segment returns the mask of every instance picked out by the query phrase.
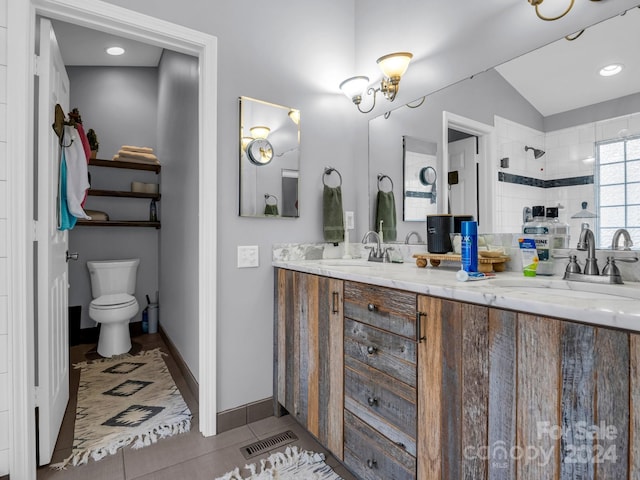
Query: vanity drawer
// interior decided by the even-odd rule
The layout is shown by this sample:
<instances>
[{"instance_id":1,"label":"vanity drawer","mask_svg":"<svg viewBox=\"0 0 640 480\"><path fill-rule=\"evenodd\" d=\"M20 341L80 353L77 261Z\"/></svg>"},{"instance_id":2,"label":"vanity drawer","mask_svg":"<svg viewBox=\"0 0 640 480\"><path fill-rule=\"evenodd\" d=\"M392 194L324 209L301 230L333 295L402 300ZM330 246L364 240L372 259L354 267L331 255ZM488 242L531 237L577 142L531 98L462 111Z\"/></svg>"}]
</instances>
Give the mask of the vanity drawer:
<instances>
[{"instance_id":1,"label":"vanity drawer","mask_svg":"<svg viewBox=\"0 0 640 480\"><path fill-rule=\"evenodd\" d=\"M380 329L372 327L364 323L345 318L344 323L345 332L344 339L344 353L361 362L377 369L415 388L417 373L417 345L414 341L402 336L396 335Z\"/></svg>"},{"instance_id":2,"label":"vanity drawer","mask_svg":"<svg viewBox=\"0 0 640 480\"><path fill-rule=\"evenodd\" d=\"M416 420L417 416L416 397L416 389L346 355L345 360L345 408L371 427L414 456L416 455Z\"/></svg>"},{"instance_id":3,"label":"vanity drawer","mask_svg":"<svg viewBox=\"0 0 640 480\"><path fill-rule=\"evenodd\" d=\"M344 464L359 478L365 480L414 480L416 476L416 459L407 452L370 427L348 411L344 411L344 418L345 423L344 436L345 441L344 450Z\"/></svg>"},{"instance_id":4,"label":"vanity drawer","mask_svg":"<svg viewBox=\"0 0 640 480\"><path fill-rule=\"evenodd\" d=\"M417 294L389 288L347 281L344 285L344 316L350 318L364 322L367 324L416 340L416 328Z\"/></svg>"}]
</instances>

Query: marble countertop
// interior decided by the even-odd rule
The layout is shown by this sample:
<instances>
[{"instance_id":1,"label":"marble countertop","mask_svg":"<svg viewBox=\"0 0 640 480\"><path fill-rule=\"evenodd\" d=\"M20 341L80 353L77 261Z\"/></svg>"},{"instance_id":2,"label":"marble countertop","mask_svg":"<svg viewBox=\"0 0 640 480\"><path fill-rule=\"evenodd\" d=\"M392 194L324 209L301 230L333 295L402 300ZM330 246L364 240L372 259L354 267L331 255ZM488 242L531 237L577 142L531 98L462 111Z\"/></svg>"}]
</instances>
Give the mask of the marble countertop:
<instances>
[{"instance_id":1,"label":"marble countertop","mask_svg":"<svg viewBox=\"0 0 640 480\"><path fill-rule=\"evenodd\" d=\"M449 299L546 316L640 332L640 282L627 282L623 285L607 285L565 281L559 276L527 278L520 272L500 272L494 277L477 281L460 282L456 280L456 267L418 268L413 262L384 264L359 260L318 260L273 261L272 266L314 274L393 288Z\"/></svg>"}]
</instances>

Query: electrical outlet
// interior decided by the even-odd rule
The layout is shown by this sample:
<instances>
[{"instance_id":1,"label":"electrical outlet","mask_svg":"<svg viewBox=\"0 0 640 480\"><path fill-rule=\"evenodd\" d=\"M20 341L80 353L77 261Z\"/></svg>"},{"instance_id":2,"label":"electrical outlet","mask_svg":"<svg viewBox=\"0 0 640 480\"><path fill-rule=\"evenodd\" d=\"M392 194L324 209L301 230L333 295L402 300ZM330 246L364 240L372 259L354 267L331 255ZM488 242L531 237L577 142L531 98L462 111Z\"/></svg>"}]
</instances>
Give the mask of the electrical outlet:
<instances>
[{"instance_id":1,"label":"electrical outlet","mask_svg":"<svg viewBox=\"0 0 640 480\"><path fill-rule=\"evenodd\" d=\"M237 246L237 268L253 268L259 266L259 247L256 245L252 246Z\"/></svg>"},{"instance_id":2,"label":"electrical outlet","mask_svg":"<svg viewBox=\"0 0 640 480\"><path fill-rule=\"evenodd\" d=\"M353 230L355 227L354 212L352 211L345 211L345 228L348 230Z\"/></svg>"}]
</instances>

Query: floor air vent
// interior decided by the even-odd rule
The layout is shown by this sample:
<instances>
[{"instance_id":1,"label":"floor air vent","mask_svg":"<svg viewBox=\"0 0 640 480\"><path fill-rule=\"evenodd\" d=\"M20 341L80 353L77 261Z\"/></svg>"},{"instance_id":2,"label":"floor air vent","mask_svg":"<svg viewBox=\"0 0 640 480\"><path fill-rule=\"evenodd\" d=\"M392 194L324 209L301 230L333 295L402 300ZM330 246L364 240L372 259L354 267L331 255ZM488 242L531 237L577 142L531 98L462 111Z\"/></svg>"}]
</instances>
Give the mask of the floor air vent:
<instances>
[{"instance_id":1,"label":"floor air vent","mask_svg":"<svg viewBox=\"0 0 640 480\"><path fill-rule=\"evenodd\" d=\"M298 439L298 437L290 430L283 432L245 446L241 447L240 450L245 459L257 456L263 453L288 444Z\"/></svg>"}]
</instances>

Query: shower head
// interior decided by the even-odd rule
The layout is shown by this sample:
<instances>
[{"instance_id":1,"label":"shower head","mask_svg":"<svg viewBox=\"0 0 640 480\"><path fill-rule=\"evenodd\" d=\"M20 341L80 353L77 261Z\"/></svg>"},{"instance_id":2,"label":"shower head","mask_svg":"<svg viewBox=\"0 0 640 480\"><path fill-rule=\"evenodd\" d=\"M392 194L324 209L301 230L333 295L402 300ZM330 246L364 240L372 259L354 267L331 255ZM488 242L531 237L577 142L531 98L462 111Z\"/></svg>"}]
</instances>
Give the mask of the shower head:
<instances>
[{"instance_id":1,"label":"shower head","mask_svg":"<svg viewBox=\"0 0 640 480\"><path fill-rule=\"evenodd\" d=\"M534 156L535 159L539 159L541 157L545 154L545 151L528 146L525 146L524 151L533 150Z\"/></svg>"}]
</instances>

